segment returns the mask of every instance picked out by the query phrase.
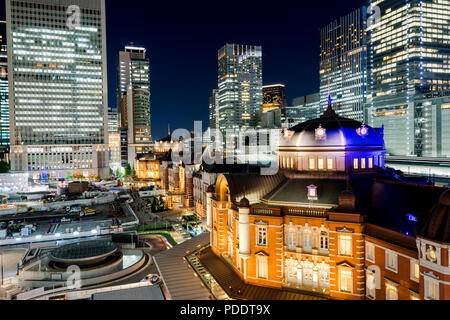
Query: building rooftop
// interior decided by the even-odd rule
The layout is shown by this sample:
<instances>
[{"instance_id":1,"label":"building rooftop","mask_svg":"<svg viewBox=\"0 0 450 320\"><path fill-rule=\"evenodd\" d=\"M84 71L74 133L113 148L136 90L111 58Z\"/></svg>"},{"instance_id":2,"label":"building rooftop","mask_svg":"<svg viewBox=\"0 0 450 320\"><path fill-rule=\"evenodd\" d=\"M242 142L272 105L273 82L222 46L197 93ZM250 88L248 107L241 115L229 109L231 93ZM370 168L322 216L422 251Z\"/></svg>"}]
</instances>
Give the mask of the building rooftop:
<instances>
[{"instance_id":1,"label":"building rooftop","mask_svg":"<svg viewBox=\"0 0 450 320\"><path fill-rule=\"evenodd\" d=\"M199 248L207 245L210 240L210 233L204 233L196 237L182 243L169 250L157 254L152 258L158 270L165 287L171 299L176 300L211 300L211 295L200 279L197 274L190 266L185 257Z\"/></svg>"}]
</instances>

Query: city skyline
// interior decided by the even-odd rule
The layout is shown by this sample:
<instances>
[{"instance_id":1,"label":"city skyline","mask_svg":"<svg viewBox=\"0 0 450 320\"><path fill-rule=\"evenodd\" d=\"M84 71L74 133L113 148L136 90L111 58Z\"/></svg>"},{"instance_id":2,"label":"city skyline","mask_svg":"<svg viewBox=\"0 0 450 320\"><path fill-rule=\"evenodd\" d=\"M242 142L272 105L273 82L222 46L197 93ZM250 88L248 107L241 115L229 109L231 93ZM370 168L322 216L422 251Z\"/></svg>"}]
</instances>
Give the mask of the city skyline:
<instances>
[{"instance_id":1,"label":"city skyline","mask_svg":"<svg viewBox=\"0 0 450 320\"><path fill-rule=\"evenodd\" d=\"M180 128L192 129L194 120L201 120L208 124L208 104L211 91L217 86L217 51L227 43L263 45L263 84L285 83L288 104L297 97L314 93L319 89L319 46L320 38L319 29L338 17L364 5L365 1L350 0L343 3L328 0L319 8L311 4L294 4L282 1L277 8L271 8L271 23L266 23L261 18L266 9L263 7L254 9L250 4L244 5L241 12L254 12L250 17L236 25L222 23L225 13L221 14L214 11L213 7L200 5L196 6L178 3L176 13L172 9L173 4L169 6L161 3L139 3L139 10L132 10L132 4L128 3L126 7L107 2L106 10L108 69L108 95L109 107L116 107L116 70L115 61L117 53L132 42L136 45L147 48L151 63L152 111L152 134L156 140L166 136L168 122L173 129ZM173 114L178 116L167 119L164 114L168 108L173 108ZM2 5L0 19L6 16Z\"/></svg>"}]
</instances>

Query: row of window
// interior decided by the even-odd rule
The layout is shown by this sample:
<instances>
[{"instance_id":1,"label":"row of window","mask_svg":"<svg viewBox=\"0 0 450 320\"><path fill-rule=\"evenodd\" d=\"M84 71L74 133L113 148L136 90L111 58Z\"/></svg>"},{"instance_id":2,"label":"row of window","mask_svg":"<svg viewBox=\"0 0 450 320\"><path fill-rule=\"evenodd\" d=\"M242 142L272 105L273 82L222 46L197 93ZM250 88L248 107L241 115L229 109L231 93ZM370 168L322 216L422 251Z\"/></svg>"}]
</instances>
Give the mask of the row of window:
<instances>
[{"instance_id":1,"label":"row of window","mask_svg":"<svg viewBox=\"0 0 450 320\"><path fill-rule=\"evenodd\" d=\"M322 158L314 159L316 158L309 158L309 170L335 170L336 168L335 164L335 160L330 158L326 159ZM365 157L361 158L353 158L353 169L357 170L358 169L370 169L374 168L374 157ZM295 169L295 164L294 157L289 157L281 156L279 162L280 168Z\"/></svg>"}]
</instances>

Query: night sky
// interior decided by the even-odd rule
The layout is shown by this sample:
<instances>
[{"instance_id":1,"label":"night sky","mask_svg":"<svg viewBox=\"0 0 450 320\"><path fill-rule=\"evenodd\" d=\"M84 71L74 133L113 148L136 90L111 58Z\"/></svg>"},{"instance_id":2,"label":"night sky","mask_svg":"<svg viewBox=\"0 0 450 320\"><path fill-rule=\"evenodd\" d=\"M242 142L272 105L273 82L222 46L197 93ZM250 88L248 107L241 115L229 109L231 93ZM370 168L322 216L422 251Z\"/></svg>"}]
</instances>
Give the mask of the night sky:
<instances>
[{"instance_id":1,"label":"night sky","mask_svg":"<svg viewBox=\"0 0 450 320\"><path fill-rule=\"evenodd\" d=\"M338 17L364 5L365 0L355 0L287 1L283 0L271 1L188 1L106 0L107 15L108 72L109 106L116 107L116 55L123 47L131 42L148 49L151 69L152 133L155 140L167 135L167 125L170 121L172 131L177 128L193 129L193 120L204 120L204 131L209 124L209 97L211 92L217 85L217 50L226 43L263 45L263 84L282 83L286 85L288 104L296 97L317 92L319 87L318 69L319 65L319 29Z\"/></svg>"}]
</instances>

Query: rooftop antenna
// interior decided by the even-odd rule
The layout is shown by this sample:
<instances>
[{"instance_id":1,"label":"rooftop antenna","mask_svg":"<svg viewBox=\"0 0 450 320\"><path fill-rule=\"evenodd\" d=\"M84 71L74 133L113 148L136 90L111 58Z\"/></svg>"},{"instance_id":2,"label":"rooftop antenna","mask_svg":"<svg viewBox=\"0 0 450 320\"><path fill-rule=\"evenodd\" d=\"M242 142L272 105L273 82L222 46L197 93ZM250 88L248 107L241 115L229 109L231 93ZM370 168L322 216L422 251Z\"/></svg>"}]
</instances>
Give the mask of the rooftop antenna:
<instances>
[{"instance_id":1,"label":"rooftop antenna","mask_svg":"<svg viewBox=\"0 0 450 320\"><path fill-rule=\"evenodd\" d=\"M331 75L329 71L328 80L328 107L327 109L321 117L321 118L336 117L337 115L333 109L332 107L332 103L333 101L331 97Z\"/></svg>"},{"instance_id":2,"label":"rooftop antenna","mask_svg":"<svg viewBox=\"0 0 450 320\"><path fill-rule=\"evenodd\" d=\"M330 106L332 105L332 101L333 101L331 97L331 74L329 71L328 80L328 105Z\"/></svg>"}]
</instances>

